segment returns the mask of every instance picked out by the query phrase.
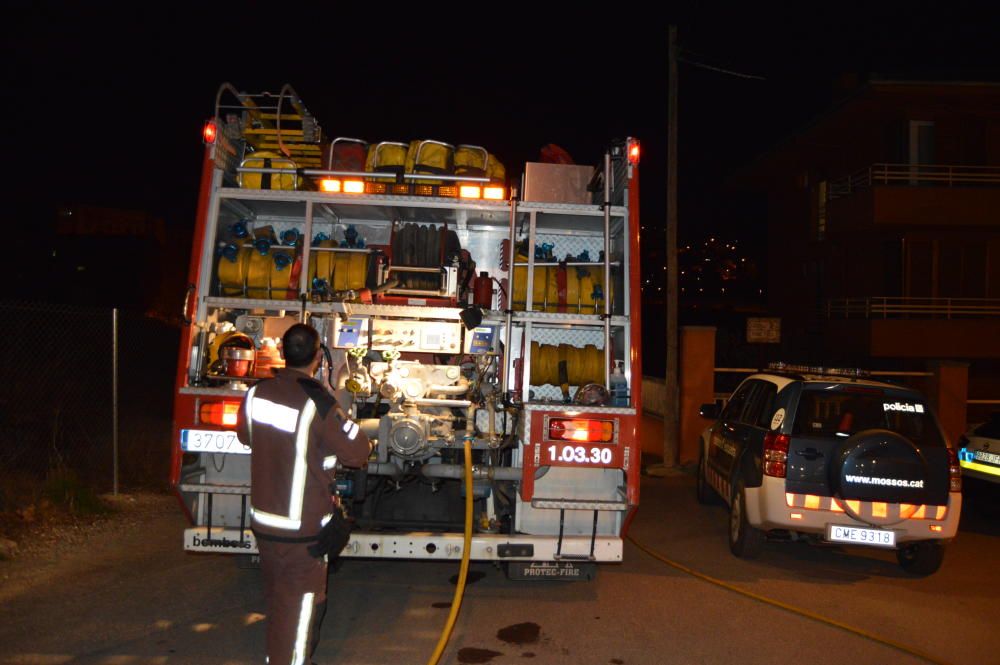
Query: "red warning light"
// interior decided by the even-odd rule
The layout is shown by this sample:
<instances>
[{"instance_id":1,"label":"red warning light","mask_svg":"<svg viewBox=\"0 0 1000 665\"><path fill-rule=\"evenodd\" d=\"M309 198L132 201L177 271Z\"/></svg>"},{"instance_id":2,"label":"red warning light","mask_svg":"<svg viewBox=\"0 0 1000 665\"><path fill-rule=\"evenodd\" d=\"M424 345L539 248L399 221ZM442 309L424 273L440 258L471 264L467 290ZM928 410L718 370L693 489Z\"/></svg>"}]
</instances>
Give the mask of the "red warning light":
<instances>
[{"instance_id":1,"label":"red warning light","mask_svg":"<svg viewBox=\"0 0 1000 665\"><path fill-rule=\"evenodd\" d=\"M628 159L631 164L638 164L640 156L640 145L639 141L635 140L630 140L628 146Z\"/></svg>"},{"instance_id":2,"label":"red warning light","mask_svg":"<svg viewBox=\"0 0 1000 665\"><path fill-rule=\"evenodd\" d=\"M215 120L210 120L205 123L203 130L203 141L207 144L214 144L217 137L217 126Z\"/></svg>"}]
</instances>

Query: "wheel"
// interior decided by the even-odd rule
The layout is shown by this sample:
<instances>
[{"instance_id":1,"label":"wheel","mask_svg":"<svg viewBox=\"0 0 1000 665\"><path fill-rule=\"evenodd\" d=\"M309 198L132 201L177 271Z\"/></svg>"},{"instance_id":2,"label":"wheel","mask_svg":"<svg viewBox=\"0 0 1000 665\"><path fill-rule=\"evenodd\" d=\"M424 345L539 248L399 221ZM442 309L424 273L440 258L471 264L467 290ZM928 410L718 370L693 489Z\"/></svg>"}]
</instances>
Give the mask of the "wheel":
<instances>
[{"instance_id":1,"label":"wheel","mask_svg":"<svg viewBox=\"0 0 1000 665\"><path fill-rule=\"evenodd\" d=\"M712 487L708 484L706 476L707 472L706 461L703 446L699 456L696 480L696 497L698 502L704 505L711 505L717 503L718 496Z\"/></svg>"},{"instance_id":2,"label":"wheel","mask_svg":"<svg viewBox=\"0 0 1000 665\"><path fill-rule=\"evenodd\" d=\"M897 560L904 571L911 574L921 576L929 575L937 571L943 562L944 548L942 543L935 541L923 541L913 544L904 546L897 550Z\"/></svg>"},{"instance_id":3,"label":"wheel","mask_svg":"<svg viewBox=\"0 0 1000 665\"><path fill-rule=\"evenodd\" d=\"M744 481L740 478L735 486L730 507L729 543L731 552L739 558L750 559L758 556L762 548L765 538L765 533L761 530L754 527L748 523L746 513L746 501Z\"/></svg>"}]
</instances>

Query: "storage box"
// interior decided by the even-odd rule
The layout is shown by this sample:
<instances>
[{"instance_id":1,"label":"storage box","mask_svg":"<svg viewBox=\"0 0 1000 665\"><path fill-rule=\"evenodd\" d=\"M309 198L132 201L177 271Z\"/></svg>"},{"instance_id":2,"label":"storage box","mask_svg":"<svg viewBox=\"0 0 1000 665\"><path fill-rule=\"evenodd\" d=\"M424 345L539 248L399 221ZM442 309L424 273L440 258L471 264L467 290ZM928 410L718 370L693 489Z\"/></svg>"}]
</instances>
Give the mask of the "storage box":
<instances>
[{"instance_id":1,"label":"storage box","mask_svg":"<svg viewBox=\"0 0 1000 665\"><path fill-rule=\"evenodd\" d=\"M594 167L571 165L528 162L525 171L523 201L559 203L592 204L592 193L586 190L594 174Z\"/></svg>"}]
</instances>

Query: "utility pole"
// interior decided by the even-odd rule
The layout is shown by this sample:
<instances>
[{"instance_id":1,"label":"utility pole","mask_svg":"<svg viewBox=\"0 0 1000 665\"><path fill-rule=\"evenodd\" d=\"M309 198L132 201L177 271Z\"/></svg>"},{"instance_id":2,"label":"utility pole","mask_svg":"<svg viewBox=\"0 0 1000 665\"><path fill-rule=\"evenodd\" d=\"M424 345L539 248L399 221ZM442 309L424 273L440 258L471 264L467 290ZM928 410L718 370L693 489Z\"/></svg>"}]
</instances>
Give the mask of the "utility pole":
<instances>
[{"instance_id":1,"label":"utility pole","mask_svg":"<svg viewBox=\"0 0 1000 665\"><path fill-rule=\"evenodd\" d=\"M665 375L666 397L664 416L664 467L669 469L677 465L679 446L679 360L678 337L678 304L677 233L678 218L677 193L678 69L677 50L677 26L671 25L668 30L668 98L667 179L666 256L666 369Z\"/></svg>"}]
</instances>

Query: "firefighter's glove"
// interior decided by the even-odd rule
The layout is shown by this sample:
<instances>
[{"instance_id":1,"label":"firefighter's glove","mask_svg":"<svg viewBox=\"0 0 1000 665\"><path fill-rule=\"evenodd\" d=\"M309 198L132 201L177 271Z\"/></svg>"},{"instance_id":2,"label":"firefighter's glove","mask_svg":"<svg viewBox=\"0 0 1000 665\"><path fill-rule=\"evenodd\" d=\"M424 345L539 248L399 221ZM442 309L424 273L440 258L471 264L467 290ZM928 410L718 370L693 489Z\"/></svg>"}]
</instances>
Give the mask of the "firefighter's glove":
<instances>
[{"instance_id":1,"label":"firefighter's glove","mask_svg":"<svg viewBox=\"0 0 1000 665\"><path fill-rule=\"evenodd\" d=\"M351 530L351 524L339 507L335 507L331 518L318 534L316 542L308 546L309 554L316 558L322 558L325 554L332 560L338 556L349 541Z\"/></svg>"}]
</instances>

